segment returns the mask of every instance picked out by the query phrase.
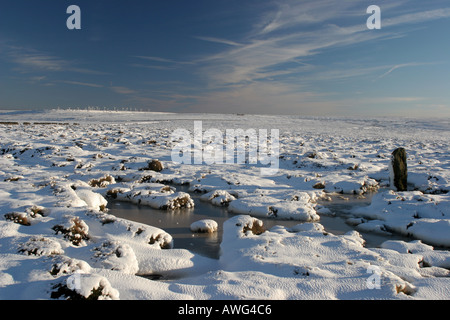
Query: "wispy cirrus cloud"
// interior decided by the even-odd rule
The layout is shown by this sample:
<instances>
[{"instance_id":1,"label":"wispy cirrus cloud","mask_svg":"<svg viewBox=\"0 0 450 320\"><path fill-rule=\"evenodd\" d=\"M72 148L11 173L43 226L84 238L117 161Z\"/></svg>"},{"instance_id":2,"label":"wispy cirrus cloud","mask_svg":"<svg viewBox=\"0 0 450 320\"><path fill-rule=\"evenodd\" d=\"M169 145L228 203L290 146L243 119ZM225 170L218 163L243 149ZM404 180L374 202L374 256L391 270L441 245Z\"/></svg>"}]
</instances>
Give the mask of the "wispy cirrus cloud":
<instances>
[{"instance_id":1,"label":"wispy cirrus cloud","mask_svg":"<svg viewBox=\"0 0 450 320\"><path fill-rule=\"evenodd\" d=\"M217 86L260 80L265 79L264 74L272 78L274 69L278 71L283 70L288 73L292 70L297 73L296 68L292 69L292 65L282 65L286 64L302 62L305 58L315 55L321 50L336 46L349 45L378 38L381 36L376 34L364 35L360 34L364 29L359 27L352 29L329 26L324 30L323 35L319 35L315 32L302 32L271 37L263 39L252 39L246 44L238 48L225 51L210 57L210 64L204 69Z\"/></svg>"},{"instance_id":2,"label":"wispy cirrus cloud","mask_svg":"<svg viewBox=\"0 0 450 320\"><path fill-rule=\"evenodd\" d=\"M194 38L205 41L211 42L228 45L231 46L243 46L243 44L233 41L226 39L218 38L214 37L200 36L195 36Z\"/></svg>"},{"instance_id":3,"label":"wispy cirrus cloud","mask_svg":"<svg viewBox=\"0 0 450 320\"><path fill-rule=\"evenodd\" d=\"M265 2L262 10L257 12L258 20L252 19L243 32L223 33L219 36L212 34L190 36L211 44L211 50L197 55L191 59L184 57L176 60L177 55L160 57L149 55L136 55L132 57L139 61L132 66L162 71L184 71L193 73L202 86L194 87L190 82L162 89L168 92L145 91L129 92L128 96L135 101L146 101L162 106L180 107L188 105L191 111L207 112L213 110L240 112L245 108L246 112L263 113L281 113L336 114L341 109L356 112L359 107L380 104L403 104L416 105L427 97L407 96L411 91L396 91L385 85L393 74L400 70L418 68L437 63L421 57L395 54L395 59L378 58L363 47L375 48L385 45L390 40L405 38L414 30L421 29L429 22L450 18L450 8L435 8L446 5L443 1L430 7L425 4L413 7L410 0L379 1L382 11L382 30L367 30L366 21L369 16L366 11L368 4L360 1L310 0L276 0ZM369 88L375 85L382 88L377 97L371 96L376 91ZM342 56L334 57L334 52L340 52ZM343 51L350 55L344 57Z\"/></svg>"},{"instance_id":4,"label":"wispy cirrus cloud","mask_svg":"<svg viewBox=\"0 0 450 320\"><path fill-rule=\"evenodd\" d=\"M261 35L273 33L291 28L295 28L299 26L305 26L315 24L320 24L327 23L331 20L345 13L347 16L349 8L354 8L354 4L347 2L341 2L337 6L335 1L329 0L322 1L283 1L277 3L274 10L268 11L254 29L252 33Z\"/></svg>"},{"instance_id":5,"label":"wispy cirrus cloud","mask_svg":"<svg viewBox=\"0 0 450 320\"><path fill-rule=\"evenodd\" d=\"M387 76L396 70L402 68L420 66L429 64L431 63L405 63L403 64L398 64L391 67L384 73L377 78L380 79L381 79Z\"/></svg>"},{"instance_id":6,"label":"wispy cirrus cloud","mask_svg":"<svg viewBox=\"0 0 450 320\"><path fill-rule=\"evenodd\" d=\"M232 49L226 49L207 58L211 63L204 70L215 83L219 86L246 82L259 81L273 76L274 69L285 74L298 72L297 68L293 67L292 63L302 61L328 49L336 47L344 47L376 40L400 37L398 31L391 28L408 23L418 23L450 17L450 8L437 9L426 11L401 13L383 20L384 29L379 32L372 32L368 31L365 23L367 16L365 12L360 10L362 6L355 6L355 2L344 2L336 5L335 1L285 1L280 4L275 12L267 13L259 24L255 25L246 38L237 41L227 40L222 42L232 45ZM379 78L383 78L396 69L423 65L418 63L403 63L394 67ZM392 9L398 8L404 1L387 5Z\"/></svg>"},{"instance_id":7,"label":"wispy cirrus cloud","mask_svg":"<svg viewBox=\"0 0 450 320\"><path fill-rule=\"evenodd\" d=\"M84 86L94 88L103 88L104 86L100 84L90 83L86 82L74 81L64 80L60 80L56 82L67 84L80 86Z\"/></svg>"},{"instance_id":8,"label":"wispy cirrus cloud","mask_svg":"<svg viewBox=\"0 0 450 320\"><path fill-rule=\"evenodd\" d=\"M164 58L152 56L142 56L136 55L138 56L134 56L134 57L145 60L153 61L157 62L170 63L178 63L180 62L170 59Z\"/></svg>"},{"instance_id":9,"label":"wispy cirrus cloud","mask_svg":"<svg viewBox=\"0 0 450 320\"><path fill-rule=\"evenodd\" d=\"M349 45L377 38L382 35L374 33L363 34L366 29L363 23L347 26L338 26L332 18L340 15L344 15L351 6L347 2L341 6L330 6L330 1L305 1L300 2L286 1L279 6L276 12L266 14L260 23L256 24L243 39L222 41L233 46L229 49L227 48L203 60L210 62L204 70L217 86L264 80L264 74L272 78L274 70L283 70L286 74L291 70L292 66L283 65L302 60L316 54L321 50L340 45ZM303 27L309 24L316 24L314 28ZM354 15L352 11L346 15ZM209 40L217 40L213 38ZM219 38L217 42L221 42Z\"/></svg>"},{"instance_id":10,"label":"wispy cirrus cloud","mask_svg":"<svg viewBox=\"0 0 450 320\"><path fill-rule=\"evenodd\" d=\"M128 88L129 87L119 86L114 86L110 87L112 91L113 91L119 94L127 95L136 94L137 92L136 90Z\"/></svg>"},{"instance_id":11,"label":"wispy cirrus cloud","mask_svg":"<svg viewBox=\"0 0 450 320\"><path fill-rule=\"evenodd\" d=\"M157 70L176 70L177 68L176 66L168 65L150 65L134 63L130 65L130 66L138 68L150 69Z\"/></svg>"},{"instance_id":12,"label":"wispy cirrus cloud","mask_svg":"<svg viewBox=\"0 0 450 320\"><path fill-rule=\"evenodd\" d=\"M67 66L67 62L54 56L46 55L39 53L20 53L15 55L12 59L20 68L23 72L35 70L56 71L62 71Z\"/></svg>"},{"instance_id":13,"label":"wispy cirrus cloud","mask_svg":"<svg viewBox=\"0 0 450 320\"><path fill-rule=\"evenodd\" d=\"M163 71L176 70L188 65L193 65L195 62L187 61L180 61L172 59L154 56L148 56L136 55L131 58L139 59L143 63L134 63L130 64L131 67L147 69L154 70L159 70ZM148 62L152 64L144 63Z\"/></svg>"},{"instance_id":14,"label":"wispy cirrus cloud","mask_svg":"<svg viewBox=\"0 0 450 320\"><path fill-rule=\"evenodd\" d=\"M382 25L385 27L395 26L409 24L414 24L441 19L450 18L450 8L441 8L439 9L428 10L417 12L407 13L401 14L391 18L383 19Z\"/></svg>"},{"instance_id":15,"label":"wispy cirrus cloud","mask_svg":"<svg viewBox=\"0 0 450 320\"><path fill-rule=\"evenodd\" d=\"M194 63L191 61L182 61L166 58L159 57L153 56L147 56L137 55L133 57L136 58L143 60L149 61L166 64L175 65L189 65Z\"/></svg>"},{"instance_id":16,"label":"wispy cirrus cloud","mask_svg":"<svg viewBox=\"0 0 450 320\"><path fill-rule=\"evenodd\" d=\"M16 66L16 70L21 73L44 72L69 72L82 74L101 75L106 75L110 73L91 69L80 67L79 63L69 60L44 52L27 47L22 47L10 45L4 45L3 58L13 62Z\"/></svg>"},{"instance_id":17,"label":"wispy cirrus cloud","mask_svg":"<svg viewBox=\"0 0 450 320\"><path fill-rule=\"evenodd\" d=\"M417 7L411 6L410 1L383 2L382 7L383 16L382 29L374 32L367 29L366 22L368 16L366 12L367 5L352 1L337 2L332 0L314 1L288 1L274 1L271 9L261 14L261 19L238 39L224 39L213 37L196 37L203 40L226 45L223 49L199 60L199 70L207 80L210 91L200 104L206 109L208 104L214 102L237 108L251 105L263 111L269 110L275 106L291 112L299 108L307 108L315 105L327 110L337 105L336 101L327 101L320 87L320 82L341 80L360 79L376 81L386 78L396 70L423 66L433 63L428 61L414 62L400 61L394 64L376 62L367 65L362 56L360 62L348 61L344 67L337 68L339 62L328 59L326 68L315 57L337 48L347 48L405 37L408 33L411 25L417 28L423 23L450 18L450 8L423 10L425 5ZM417 102L418 98L413 99L406 97L396 98L389 97L379 102ZM316 87L315 92L307 85L308 81L314 81Z\"/></svg>"}]
</instances>

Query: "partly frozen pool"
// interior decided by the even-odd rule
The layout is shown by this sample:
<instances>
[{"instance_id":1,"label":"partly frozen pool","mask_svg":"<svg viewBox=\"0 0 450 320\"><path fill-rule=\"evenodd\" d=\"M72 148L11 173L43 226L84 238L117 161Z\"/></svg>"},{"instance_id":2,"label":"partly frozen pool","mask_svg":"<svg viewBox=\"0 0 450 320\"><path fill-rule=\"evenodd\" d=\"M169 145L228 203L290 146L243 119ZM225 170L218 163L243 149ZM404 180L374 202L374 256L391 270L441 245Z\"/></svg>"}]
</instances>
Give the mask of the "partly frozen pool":
<instances>
[{"instance_id":1,"label":"partly frozen pool","mask_svg":"<svg viewBox=\"0 0 450 320\"><path fill-rule=\"evenodd\" d=\"M215 206L208 202L200 200L201 193L189 192L195 203L195 207L190 209L160 210L145 206L113 200L108 205L109 213L118 217L160 228L172 235L174 242L174 248L187 249L198 254L217 259L220 257L220 244L222 240L222 223L236 214L228 212L227 208ZM338 235L356 229L345 222L349 215L348 210L355 206L361 206L370 204L370 196L360 199L352 195L345 195L345 200L338 196L334 197L332 201L320 202L331 211L332 215L321 215L320 222L328 232ZM190 230L190 225L194 222L203 219L211 219L216 221L219 226L218 231L213 233L195 233ZM400 239L406 240L400 236L381 235L375 233L359 231L365 240L367 247L376 247L386 240ZM267 229L277 225L291 227L303 222L294 220L283 220L258 217ZM188 192L188 188L184 186L177 186L177 190Z\"/></svg>"},{"instance_id":2,"label":"partly frozen pool","mask_svg":"<svg viewBox=\"0 0 450 320\"><path fill-rule=\"evenodd\" d=\"M218 259L220 255L220 245L222 238L222 223L234 215L228 212L226 207L221 207L215 206L208 202L200 200L201 193L190 193L191 197L195 203L195 207L190 209L164 210L153 209L153 208L120 201L110 201L109 207L109 213L118 217L142 223L163 229L173 237L174 241L174 248L183 248L202 255ZM190 230L190 225L194 222L203 219L211 219L216 221L219 226L218 231L213 233L195 233ZM299 221L283 221L271 219L262 219L267 230L276 225L293 226L299 223Z\"/></svg>"}]
</instances>

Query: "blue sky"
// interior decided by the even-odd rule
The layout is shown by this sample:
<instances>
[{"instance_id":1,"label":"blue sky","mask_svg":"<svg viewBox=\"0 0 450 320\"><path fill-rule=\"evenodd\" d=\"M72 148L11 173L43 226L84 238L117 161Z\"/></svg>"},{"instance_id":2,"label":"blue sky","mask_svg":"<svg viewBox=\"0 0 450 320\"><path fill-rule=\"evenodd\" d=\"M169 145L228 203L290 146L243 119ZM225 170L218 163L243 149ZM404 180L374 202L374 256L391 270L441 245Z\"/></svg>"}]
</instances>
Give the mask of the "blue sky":
<instances>
[{"instance_id":1,"label":"blue sky","mask_svg":"<svg viewBox=\"0 0 450 320\"><path fill-rule=\"evenodd\" d=\"M141 0L74 0L70 1L38 0L0 1L0 109L85 108L89 106L175 112L195 112L285 114L329 116L339 115L416 116L450 117L450 2L441 0L388 0L312 0L167 0L163 1ZM81 30L67 30L67 7L74 4L81 8ZM366 11L371 4L381 7L381 30L369 30L365 23L370 16Z\"/></svg>"}]
</instances>

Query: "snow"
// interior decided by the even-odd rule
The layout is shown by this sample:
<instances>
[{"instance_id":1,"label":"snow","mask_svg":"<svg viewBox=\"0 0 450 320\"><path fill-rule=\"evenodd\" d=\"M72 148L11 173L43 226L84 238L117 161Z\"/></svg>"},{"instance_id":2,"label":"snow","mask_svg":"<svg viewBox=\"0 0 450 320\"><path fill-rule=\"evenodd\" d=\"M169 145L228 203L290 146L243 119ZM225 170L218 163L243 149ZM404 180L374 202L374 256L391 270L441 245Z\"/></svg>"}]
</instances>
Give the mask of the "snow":
<instances>
[{"instance_id":1,"label":"snow","mask_svg":"<svg viewBox=\"0 0 450 320\"><path fill-rule=\"evenodd\" d=\"M177 192L175 193L171 190L154 190L150 189L146 186L134 188L130 190L124 189L114 189L110 191L116 194L115 195L116 199L131 202L137 204L149 206L156 209L169 209L190 208L194 207L194 202L188 193L182 192Z\"/></svg>"},{"instance_id":2,"label":"snow","mask_svg":"<svg viewBox=\"0 0 450 320\"><path fill-rule=\"evenodd\" d=\"M228 205L231 201L236 200L236 196L229 193L228 191L224 190L216 190L209 192L201 196L201 200L206 201L208 201L214 205L219 206L223 206Z\"/></svg>"},{"instance_id":3,"label":"snow","mask_svg":"<svg viewBox=\"0 0 450 320\"><path fill-rule=\"evenodd\" d=\"M382 228L419 239L436 246L450 247L450 204L448 194L441 195L425 194L421 191L396 192L392 191L384 191L375 195L372 199L372 203L366 207L358 208L353 211L356 215L370 219L358 225L363 226L367 224L376 224L382 226Z\"/></svg>"},{"instance_id":4,"label":"snow","mask_svg":"<svg viewBox=\"0 0 450 320\"><path fill-rule=\"evenodd\" d=\"M75 192L76 194L80 199L80 200L85 202L87 207L96 210L100 210L106 206L107 202L105 198L101 195L90 190L81 190Z\"/></svg>"},{"instance_id":5,"label":"snow","mask_svg":"<svg viewBox=\"0 0 450 320\"><path fill-rule=\"evenodd\" d=\"M304 221L315 221L320 219L319 215L315 212L314 205L310 202L310 198L306 193L302 193L301 196L306 195L306 199L302 198L294 200L292 199L279 199L275 197L260 195L243 198L231 202L229 206L229 211L235 213L246 213L258 217L273 217L283 219L290 219Z\"/></svg>"},{"instance_id":6,"label":"snow","mask_svg":"<svg viewBox=\"0 0 450 320\"><path fill-rule=\"evenodd\" d=\"M58 110L36 112L1 111L0 140L0 299L67 299L69 294L99 299L165 299L169 300L258 299L450 299L450 159L448 135L450 124L447 119L355 118L311 118L287 116L189 114ZM171 161L171 152L176 143L170 136L177 129L182 128L192 132L194 122L201 120L204 129L280 129L279 172L271 176L260 176L262 164L179 164ZM113 199L151 207L166 212L176 212L181 209L196 210L190 192L202 193L199 199L227 209L231 216L222 226L212 219L202 219L191 224L192 233L223 231L220 259L211 259L184 249L174 249L174 238L166 230L113 216L108 211L108 203ZM354 230L343 234L331 234L321 223L321 215L333 216L325 203L336 198L334 194L350 199L372 196L368 206L356 206L348 212L347 223L354 226ZM392 150L404 146L408 155L408 191L398 192L390 189L389 164ZM397 234L411 237L411 241L387 240L376 248L366 247L362 231L384 235ZM290 228L279 225L267 229L261 218L295 221L296 225ZM161 162L160 171L152 170L148 164L157 159ZM189 193L178 190L180 184L189 184Z\"/></svg>"},{"instance_id":7,"label":"snow","mask_svg":"<svg viewBox=\"0 0 450 320\"><path fill-rule=\"evenodd\" d=\"M216 232L218 229L218 223L215 221L211 219L203 219L193 222L190 226L190 228L192 232L198 232L203 233L201 232L211 233Z\"/></svg>"}]
</instances>

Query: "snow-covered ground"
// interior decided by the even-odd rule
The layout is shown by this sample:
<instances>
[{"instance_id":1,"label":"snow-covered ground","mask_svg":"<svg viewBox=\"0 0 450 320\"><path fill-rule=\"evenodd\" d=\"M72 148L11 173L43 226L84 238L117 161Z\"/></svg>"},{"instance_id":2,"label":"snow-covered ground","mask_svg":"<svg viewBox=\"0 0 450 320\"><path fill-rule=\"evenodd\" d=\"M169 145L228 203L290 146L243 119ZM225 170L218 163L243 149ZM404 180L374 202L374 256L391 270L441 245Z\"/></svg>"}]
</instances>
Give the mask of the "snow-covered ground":
<instances>
[{"instance_id":1,"label":"snow-covered ground","mask_svg":"<svg viewBox=\"0 0 450 320\"><path fill-rule=\"evenodd\" d=\"M311 118L287 116L235 115L53 110L40 112L0 111L0 299L61 299L78 296L106 299L444 299L450 299L450 228L450 123L448 119L352 118ZM201 199L227 208L236 215L224 223L220 260L210 259L183 249L173 249L173 237L165 230L115 217L108 213L107 204L113 198L167 210L194 206L189 194L176 189L179 184L189 184L191 190L205 192ZM194 121L202 121L203 129L279 129L280 148L278 173L273 176L260 176L261 164L179 164L171 161L171 151L176 144L171 135L178 128L194 131ZM375 191L371 206L354 208L347 222L355 226L355 231L342 235L330 234L320 223L321 215L331 213L321 204L333 194L364 196ZM399 192L390 189L388 168L391 152L399 146L407 150L409 191ZM367 248L357 230L381 233L397 233L413 237L410 242L388 240L378 248ZM291 228L277 226L266 231L259 217L298 220L299 224ZM216 226L213 221L200 221L191 227L196 232L205 228L213 233ZM158 160L163 170L152 171L151 160Z\"/></svg>"}]
</instances>

